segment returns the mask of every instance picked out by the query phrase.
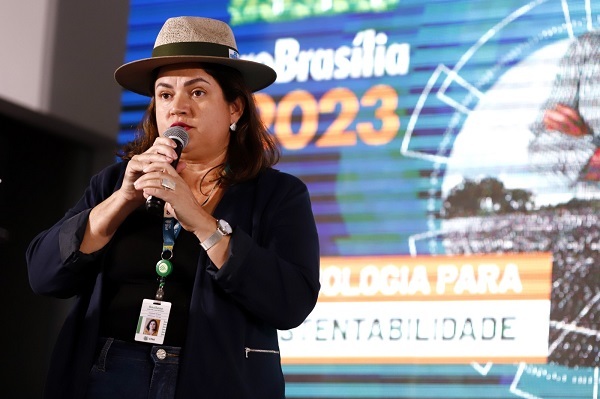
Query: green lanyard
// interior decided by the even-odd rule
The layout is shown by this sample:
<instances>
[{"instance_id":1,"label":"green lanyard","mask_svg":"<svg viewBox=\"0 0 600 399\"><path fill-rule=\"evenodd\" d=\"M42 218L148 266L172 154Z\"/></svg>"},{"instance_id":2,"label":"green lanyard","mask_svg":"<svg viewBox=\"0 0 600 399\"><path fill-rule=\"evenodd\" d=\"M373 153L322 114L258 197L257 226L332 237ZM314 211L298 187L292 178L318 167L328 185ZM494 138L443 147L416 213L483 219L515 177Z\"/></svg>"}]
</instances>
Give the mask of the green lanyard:
<instances>
[{"instance_id":1,"label":"green lanyard","mask_svg":"<svg viewBox=\"0 0 600 399\"><path fill-rule=\"evenodd\" d=\"M173 268L172 262L170 260L173 256L173 250L176 239L181 229L180 223L174 218L163 218L163 245L161 255L161 260L156 265L156 272L158 276L159 285L154 299L161 301L164 296L164 289L166 277L172 272Z\"/></svg>"}]
</instances>

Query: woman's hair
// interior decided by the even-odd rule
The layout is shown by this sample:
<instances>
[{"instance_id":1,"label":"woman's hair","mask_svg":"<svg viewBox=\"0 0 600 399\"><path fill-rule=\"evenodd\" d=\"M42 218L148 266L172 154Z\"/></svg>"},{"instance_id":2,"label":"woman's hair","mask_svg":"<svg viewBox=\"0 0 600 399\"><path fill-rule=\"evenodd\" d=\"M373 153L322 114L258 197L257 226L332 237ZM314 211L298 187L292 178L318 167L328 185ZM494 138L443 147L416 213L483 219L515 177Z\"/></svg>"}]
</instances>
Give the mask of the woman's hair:
<instances>
[{"instance_id":1,"label":"woman's hair","mask_svg":"<svg viewBox=\"0 0 600 399\"><path fill-rule=\"evenodd\" d=\"M222 168L221 175L223 184L233 184L256 177L263 170L274 165L279 161L280 151L275 138L268 132L259 115L252 92L248 89L241 74L235 69L221 65L206 63L199 63L198 67L203 69L217 81L223 91L225 100L230 103L239 98L243 104L243 113L236 123L237 127L236 131L230 131L230 139L226 157L226 164ZM137 129L136 138L121 149L118 154L123 159L129 159L135 155L142 153L152 146L158 135L158 130L156 122L156 104L153 96Z\"/></svg>"}]
</instances>

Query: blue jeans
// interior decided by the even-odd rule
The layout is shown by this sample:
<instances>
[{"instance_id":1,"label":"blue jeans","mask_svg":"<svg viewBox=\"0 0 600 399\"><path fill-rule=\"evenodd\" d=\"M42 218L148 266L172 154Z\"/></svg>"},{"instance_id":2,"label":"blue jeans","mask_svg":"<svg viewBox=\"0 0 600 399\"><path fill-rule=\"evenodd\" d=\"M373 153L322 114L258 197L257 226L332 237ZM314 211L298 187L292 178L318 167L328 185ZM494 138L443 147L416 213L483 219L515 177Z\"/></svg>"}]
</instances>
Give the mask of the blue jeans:
<instances>
[{"instance_id":1,"label":"blue jeans","mask_svg":"<svg viewBox=\"0 0 600 399\"><path fill-rule=\"evenodd\" d=\"M151 345L143 343L131 343L110 338L102 338L99 343L100 353L90 372L86 399L124 398L131 399L173 399L175 395L180 353L181 348L161 345Z\"/></svg>"}]
</instances>

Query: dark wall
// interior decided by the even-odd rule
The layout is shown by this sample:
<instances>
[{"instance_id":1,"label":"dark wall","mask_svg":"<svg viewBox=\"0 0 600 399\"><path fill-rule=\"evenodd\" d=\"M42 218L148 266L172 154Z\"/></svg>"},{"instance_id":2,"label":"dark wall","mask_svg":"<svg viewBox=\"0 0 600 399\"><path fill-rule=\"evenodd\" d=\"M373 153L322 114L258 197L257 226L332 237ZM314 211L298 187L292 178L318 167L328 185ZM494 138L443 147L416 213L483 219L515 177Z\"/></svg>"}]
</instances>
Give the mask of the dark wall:
<instances>
[{"instance_id":1,"label":"dark wall","mask_svg":"<svg viewBox=\"0 0 600 399\"><path fill-rule=\"evenodd\" d=\"M92 174L101 167L114 159L114 143L82 142L65 138L59 131L76 129L60 121L49 119L0 102L0 257L2 261L0 276L0 298L3 304L1 337L4 359L2 369L2 398L40 398L52 346L70 304L70 300L59 300L35 295L29 286L25 258L25 252L28 244L35 235L54 224L83 192ZM80 137L88 137L86 132L80 132Z\"/></svg>"},{"instance_id":2,"label":"dark wall","mask_svg":"<svg viewBox=\"0 0 600 399\"><path fill-rule=\"evenodd\" d=\"M119 117L121 90L114 80L113 72L124 60L129 4L128 0L83 1L77 0L48 0L48 26L40 28L49 31L44 41L42 57L35 53L29 59L29 36L25 33L23 52L19 52L14 59L43 60L39 99L28 104L44 113L33 112L7 100L0 88L0 260L0 299L3 305L0 322L0 339L3 357L0 366L0 398L37 399L41 396L51 350L70 304L70 300L58 300L34 295L29 286L25 260L25 250L33 237L56 222L79 198L93 173L113 162ZM16 1L5 18L18 18L26 13L27 2ZM2 77L16 81L28 81L27 67L22 75L11 73ZM3 34L15 36L15 32L4 30Z\"/></svg>"}]
</instances>

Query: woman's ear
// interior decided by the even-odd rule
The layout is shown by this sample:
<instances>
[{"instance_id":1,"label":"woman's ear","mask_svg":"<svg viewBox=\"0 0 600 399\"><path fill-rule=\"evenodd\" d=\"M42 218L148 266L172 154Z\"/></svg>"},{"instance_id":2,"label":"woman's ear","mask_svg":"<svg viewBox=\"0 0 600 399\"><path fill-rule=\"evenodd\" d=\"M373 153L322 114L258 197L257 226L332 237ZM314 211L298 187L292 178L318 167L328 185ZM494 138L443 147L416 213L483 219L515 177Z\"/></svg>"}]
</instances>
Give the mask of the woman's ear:
<instances>
[{"instance_id":1,"label":"woman's ear","mask_svg":"<svg viewBox=\"0 0 600 399\"><path fill-rule=\"evenodd\" d=\"M230 123L237 123L238 121L241 117L244 111L244 102L243 102L241 97L237 97L231 104L230 102L230 112L231 116L230 119Z\"/></svg>"}]
</instances>

